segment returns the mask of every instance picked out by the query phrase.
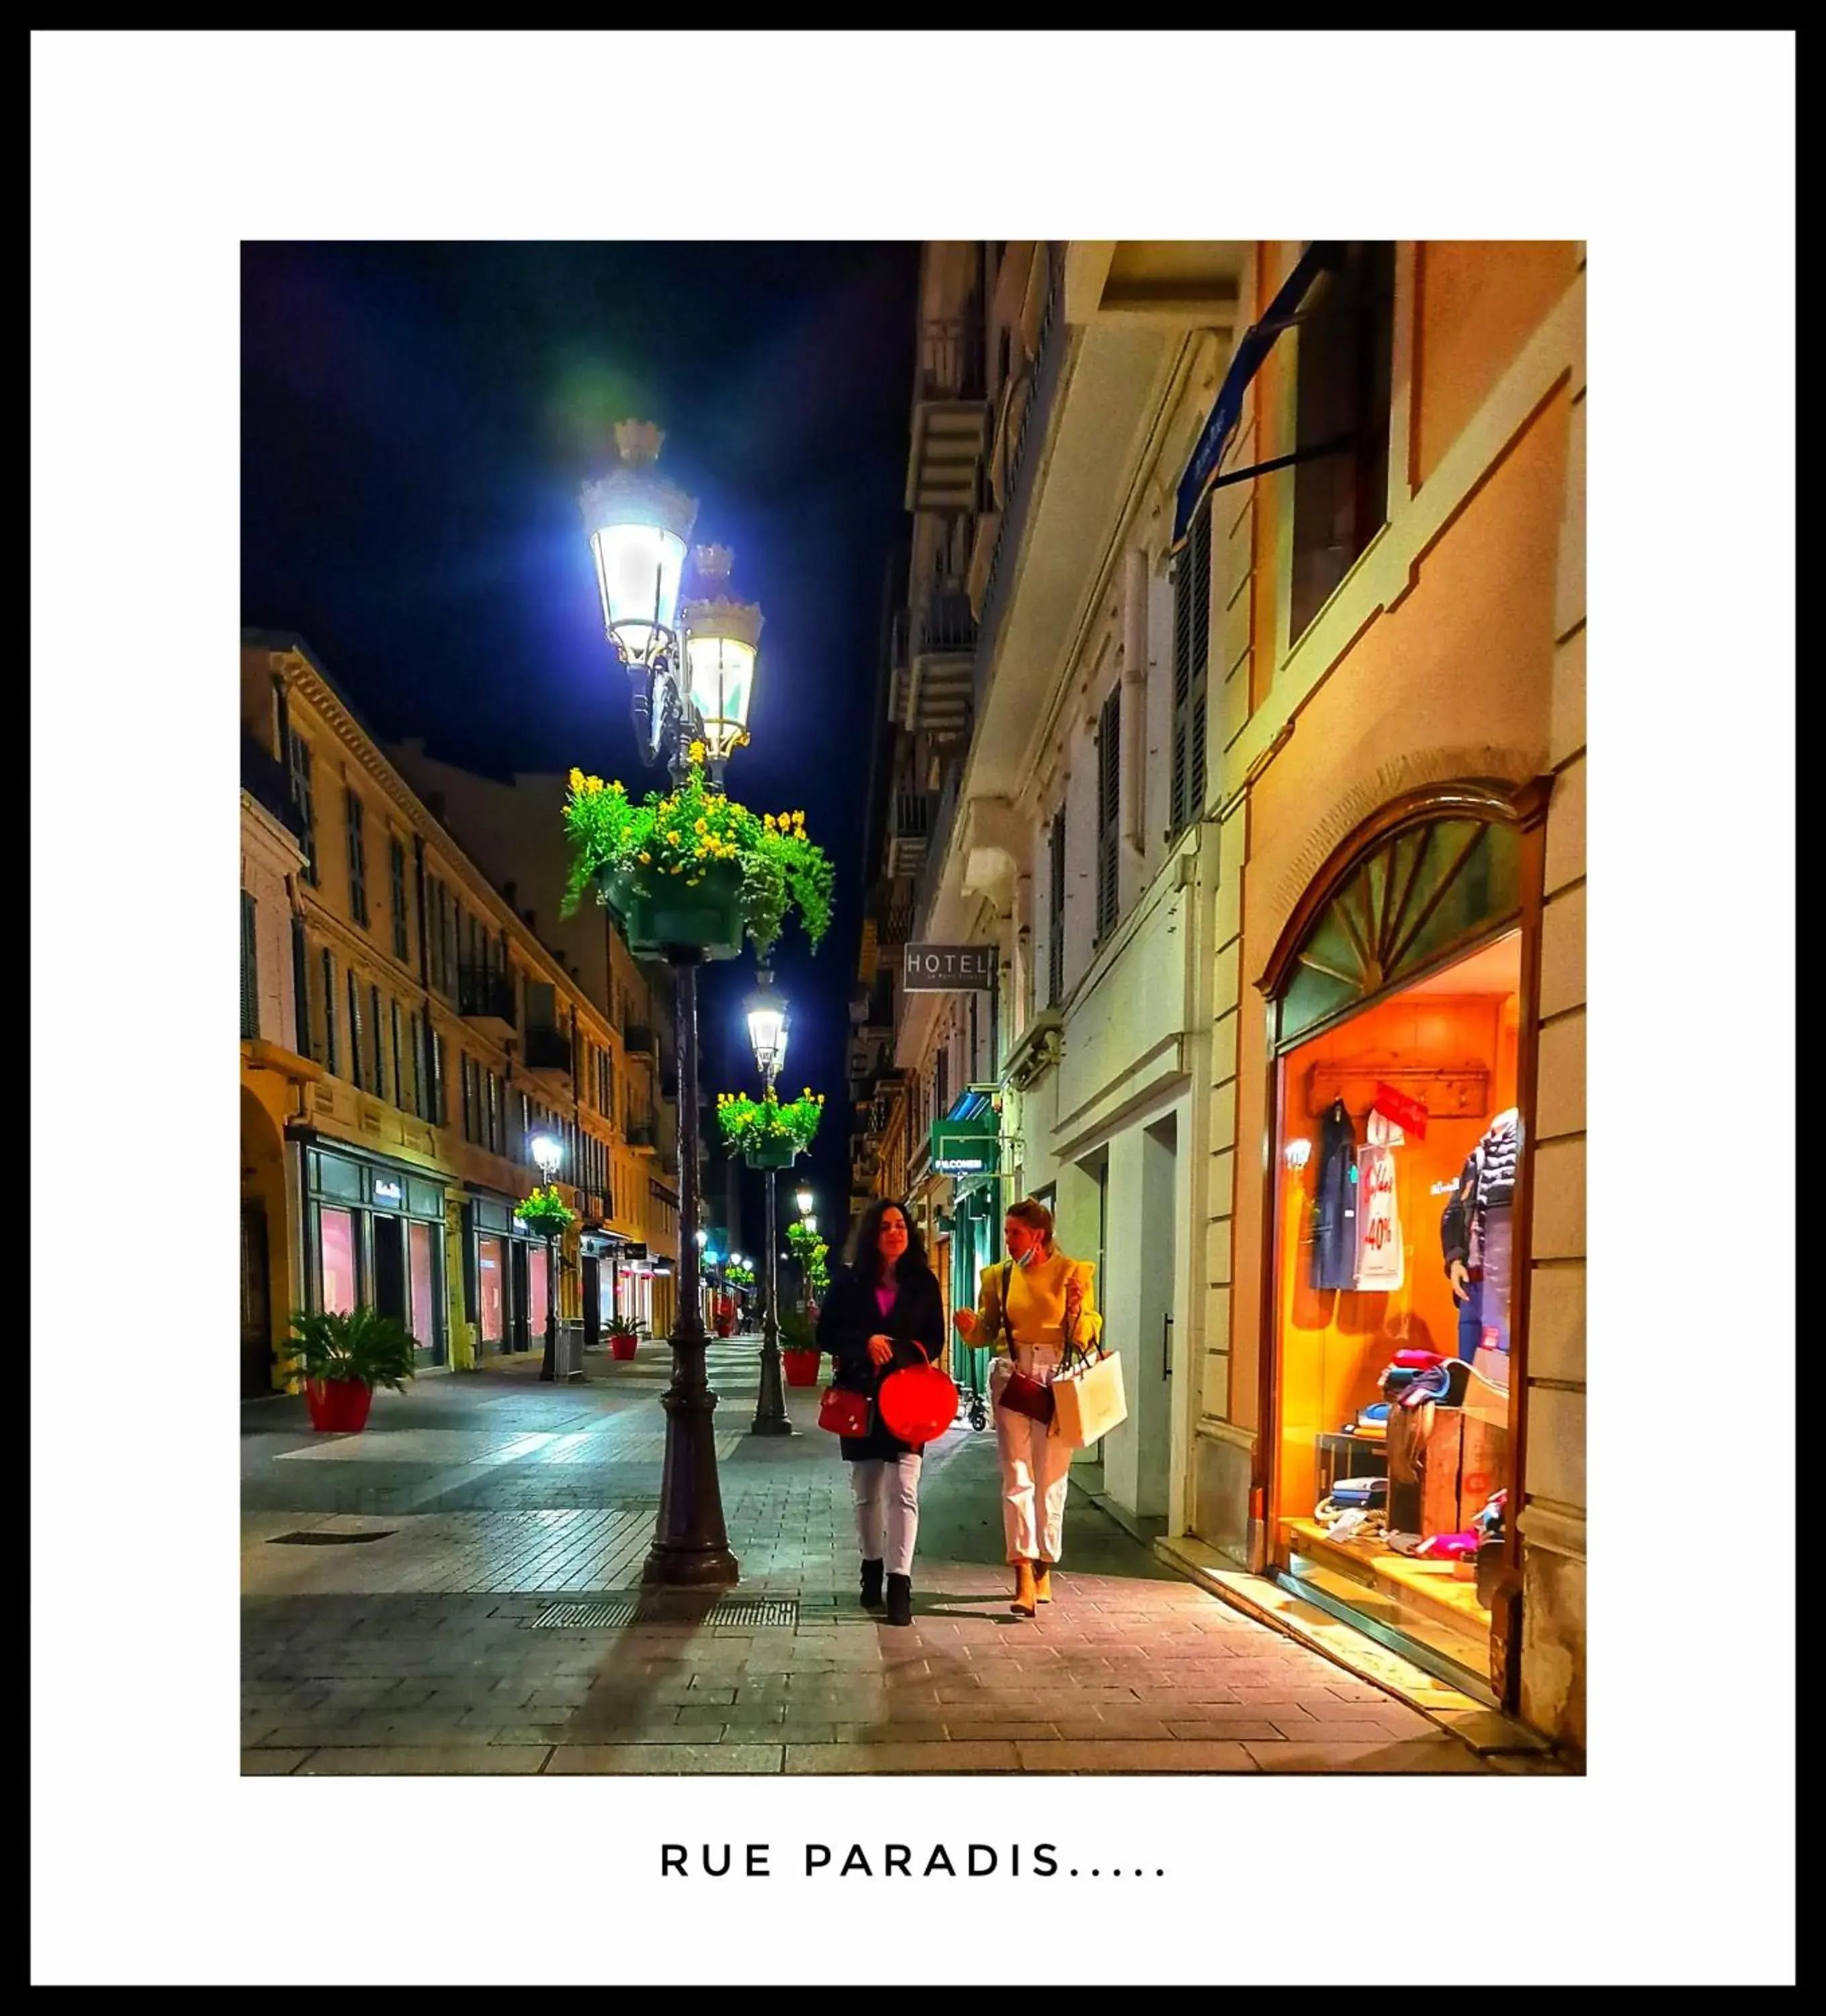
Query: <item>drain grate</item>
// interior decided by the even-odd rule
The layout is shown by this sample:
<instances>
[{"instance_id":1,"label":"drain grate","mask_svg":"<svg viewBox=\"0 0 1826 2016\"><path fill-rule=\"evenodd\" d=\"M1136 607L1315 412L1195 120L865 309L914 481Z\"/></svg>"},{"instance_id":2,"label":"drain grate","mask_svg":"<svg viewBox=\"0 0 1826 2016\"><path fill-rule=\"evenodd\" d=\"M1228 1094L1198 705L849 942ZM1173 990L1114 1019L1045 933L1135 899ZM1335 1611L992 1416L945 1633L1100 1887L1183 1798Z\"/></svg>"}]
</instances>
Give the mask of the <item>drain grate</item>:
<instances>
[{"instance_id":1,"label":"drain grate","mask_svg":"<svg viewBox=\"0 0 1826 2016\"><path fill-rule=\"evenodd\" d=\"M675 1599L621 1597L590 1602L560 1604L549 1607L530 1620L532 1628L605 1629L648 1624L690 1622L711 1627L794 1628L799 1621L800 1604L796 1599L724 1599L704 1610L681 1607Z\"/></svg>"},{"instance_id":2,"label":"drain grate","mask_svg":"<svg viewBox=\"0 0 1826 2016\"><path fill-rule=\"evenodd\" d=\"M336 1546L365 1543L393 1537L396 1528L376 1532L342 1532L302 1531L276 1536L268 1543L303 1546Z\"/></svg>"}]
</instances>

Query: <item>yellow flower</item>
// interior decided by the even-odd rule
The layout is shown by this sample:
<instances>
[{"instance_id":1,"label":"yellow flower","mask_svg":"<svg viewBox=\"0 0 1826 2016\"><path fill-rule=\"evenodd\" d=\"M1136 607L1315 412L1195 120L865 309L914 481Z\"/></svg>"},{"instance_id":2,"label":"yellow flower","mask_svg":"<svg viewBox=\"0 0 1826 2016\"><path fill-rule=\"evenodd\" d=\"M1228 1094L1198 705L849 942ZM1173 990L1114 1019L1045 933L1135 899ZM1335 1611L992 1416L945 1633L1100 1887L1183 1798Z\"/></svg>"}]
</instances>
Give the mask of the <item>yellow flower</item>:
<instances>
[{"instance_id":1,"label":"yellow flower","mask_svg":"<svg viewBox=\"0 0 1826 2016\"><path fill-rule=\"evenodd\" d=\"M708 823L706 819L700 817L696 823L695 830L701 835L708 832Z\"/></svg>"},{"instance_id":2,"label":"yellow flower","mask_svg":"<svg viewBox=\"0 0 1826 2016\"><path fill-rule=\"evenodd\" d=\"M764 815L764 826L766 830L771 832L775 829L776 823L775 815L771 812Z\"/></svg>"},{"instance_id":3,"label":"yellow flower","mask_svg":"<svg viewBox=\"0 0 1826 2016\"><path fill-rule=\"evenodd\" d=\"M676 829L668 830L666 837L669 844L678 844L680 840L680 833Z\"/></svg>"},{"instance_id":4,"label":"yellow flower","mask_svg":"<svg viewBox=\"0 0 1826 2016\"><path fill-rule=\"evenodd\" d=\"M583 790L585 780L584 774L580 769L573 766L569 772L569 783L573 793Z\"/></svg>"},{"instance_id":5,"label":"yellow flower","mask_svg":"<svg viewBox=\"0 0 1826 2016\"><path fill-rule=\"evenodd\" d=\"M703 741L694 740L689 746L688 754L690 761L694 764L700 764L706 759L706 746Z\"/></svg>"},{"instance_id":6,"label":"yellow flower","mask_svg":"<svg viewBox=\"0 0 1826 2016\"><path fill-rule=\"evenodd\" d=\"M640 863L643 865L650 865L651 860L651 855L649 852L642 850L637 857Z\"/></svg>"}]
</instances>

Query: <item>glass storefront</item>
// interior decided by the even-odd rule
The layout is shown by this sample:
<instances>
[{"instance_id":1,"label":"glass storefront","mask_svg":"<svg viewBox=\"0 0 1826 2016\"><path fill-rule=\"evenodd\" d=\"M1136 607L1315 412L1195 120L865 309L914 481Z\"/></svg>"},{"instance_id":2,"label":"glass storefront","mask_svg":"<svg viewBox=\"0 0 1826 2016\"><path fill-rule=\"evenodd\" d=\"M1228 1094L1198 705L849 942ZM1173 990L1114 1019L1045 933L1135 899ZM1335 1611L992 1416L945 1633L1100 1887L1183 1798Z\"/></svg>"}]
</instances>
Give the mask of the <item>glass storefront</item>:
<instances>
[{"instance_id":1,"label":"glass storefront","mask_svg":"<svg viewBox=\"0 0 1826 2016\"><path fill-rule=\"evenodd\" d=\"M327 1312L348 1313L358 1306L358 1284L356 1253L356 1226L353 1212L325 1206L320 1211L322 1308Z\"/></svg>"},{"instance_id":2,"label":"glass storefront","mask_svg":"<svg viewBox=\"0 0 1826 2016\"><path fill-rule=\"evenodd\" d=\"M548 1245L543 1241L533 1244L529 1248L529 1325L530 1334L542 1347L546 1334L548 1318L548 1285L550 1262Z\"/></svg>"},{"instance_id":3,"label":"glass storefront","mask_svg":"<svg viewBox=\"0 0 1826 2016\"><path fill-rule=\"evenodd\" d=\"M442 1301L436 1286L440 1256L440 1242L435 1238L432 1226L423 1222L412 1222L408 1228L408 1323L415 1337L423 1341L437 1335L442 1323Z\"/></svg>"},{"instance_id":4,"label":"glass storefront","mask_svg":"<svg viewBox=\"0 0 1826 2016\"><path fill-rule=\"evenodd\" d=\"M1524 1136L1519 1100L1523 940L1519 928L1476 938L1481 921L1515 915L1514 833L1497 827L1440 822L1402 833L1363 862L1315 919L1279 999L1273 1276L1274 1567L1310 1596L1481 1685L1490 1670L1491 1604L1501 1571L1516 1421L1510 1363L1515 1284L1523 1256L1512 1213Z\"/></svg>"},{"instance_id":5,"label":"glass storefront","mask_svg":"<svg viewBox=\"0 0 1826 2016\"><path fill-rule=\"evenodd\" d=\"M481 1235L478 1240L478 1298L480 1341L484 1347L500 1350L504 1345L507 1301L506 1278L506 1242L499 1237Z\"/></svg>"}]
</instances>

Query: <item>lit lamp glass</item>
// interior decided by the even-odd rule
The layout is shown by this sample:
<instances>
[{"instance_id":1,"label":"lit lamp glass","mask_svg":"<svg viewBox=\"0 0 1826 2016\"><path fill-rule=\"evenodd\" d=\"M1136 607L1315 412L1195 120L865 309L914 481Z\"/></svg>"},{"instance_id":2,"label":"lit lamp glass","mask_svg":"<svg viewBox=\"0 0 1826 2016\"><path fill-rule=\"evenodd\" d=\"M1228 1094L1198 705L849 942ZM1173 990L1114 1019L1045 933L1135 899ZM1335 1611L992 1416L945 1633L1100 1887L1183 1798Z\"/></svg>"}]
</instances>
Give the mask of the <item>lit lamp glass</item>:
<instances>
[{"instance_id":1,"label":"lit lamp glass","mask_svg":"<svg viewBox=\"0 0 1826 2016\"><path fill-rule=\"evenodd\" d=\"M561 1163L563 1154L562 1144L551 1135L542 1133L534 1136L530 1143L530 1150L535 1163L548 1182L552 1179Z\"/></svg>"},{"instance_id":2,"label":"lit lamp glass","mask_svg":"<svg viewBox=\"0 0 1826 2016\"><path fill-rule=\"evenodd\" d=\"M815 1234L817 1231L817 1219L815 1215L808 1214L804 1219L803 1222L808 1233Z\"/></svg>"},{"instance_id":3,"label":"lit lamp glass","mask_svg":"<svg viewBox=\"0 0 1826 2016\"><path fill-rule=\"evenodd\" d=\"M624 421L614 430L621 465L603 478L583 485L580 501L596 565L607 632L631 669L646 666L675 631L685 555L697 509L696 502L658 473L654 466L664 434L646 422Z\"/></svg>"},{"instance_id":4,"label":"lit lamp glass","mask_svg":"<svg viewBox=\"0 0 1826 2016\"><path fill-rule=\"evenodd\" d=\"M726 592L732 556L727 548L706 546L696 550L696 571L705 595L687 603L684 614L686 683L690 700L701 719L707 752L714 759L725 759L746 732L763 614L757 606L735 601Z\"/></svg>"},{"instance_id":5,"label":"lit lamp glass","mask_svg":"<svg viewBox=\"0 0 1826 2016\"><path fill-rule=\"evenodd\" d=\"M814 1201L813 1193L809 1188L801 1186L796 1193L796 1208L802 1217L809 1216L812 1211Z\"/></svg>"},{"instance_id":6,"label":"lit lamp glass","mask_svg":"<svg viewBox=\"0 0 1826 2016\"><path fill-rule=\"evenodd\" d=\"M760 985L748 1000L746 1010L747 1026L757 1066L764 1082L771 1079L783 1066L789 1031L788 1003L771 985L771 974L763 970L758 976Z\"/></svg>"}]
</instances>

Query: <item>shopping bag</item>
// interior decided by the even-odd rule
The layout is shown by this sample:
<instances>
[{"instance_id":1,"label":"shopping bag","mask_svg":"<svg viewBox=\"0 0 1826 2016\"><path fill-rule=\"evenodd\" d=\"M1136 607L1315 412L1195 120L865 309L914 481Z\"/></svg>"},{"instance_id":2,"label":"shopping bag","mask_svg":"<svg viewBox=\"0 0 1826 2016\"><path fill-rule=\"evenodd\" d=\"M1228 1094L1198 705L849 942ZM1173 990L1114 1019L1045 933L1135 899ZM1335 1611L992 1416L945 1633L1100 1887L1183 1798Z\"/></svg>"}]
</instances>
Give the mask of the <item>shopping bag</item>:
<instances>
[{"instance_id":1,"label":"shopping bag","mask_svg":"<svg viewBox=\"0 0 1826 2016\"><path fill-rule=\"evenodd\" d=\"M1051 1384L1054 1407L1053 1431L1072 1449L1086 1447L1127 1419L1127 1412L1119 1355L1112 1352L1057 1374Z\"/></svg>"}]
</instances>

